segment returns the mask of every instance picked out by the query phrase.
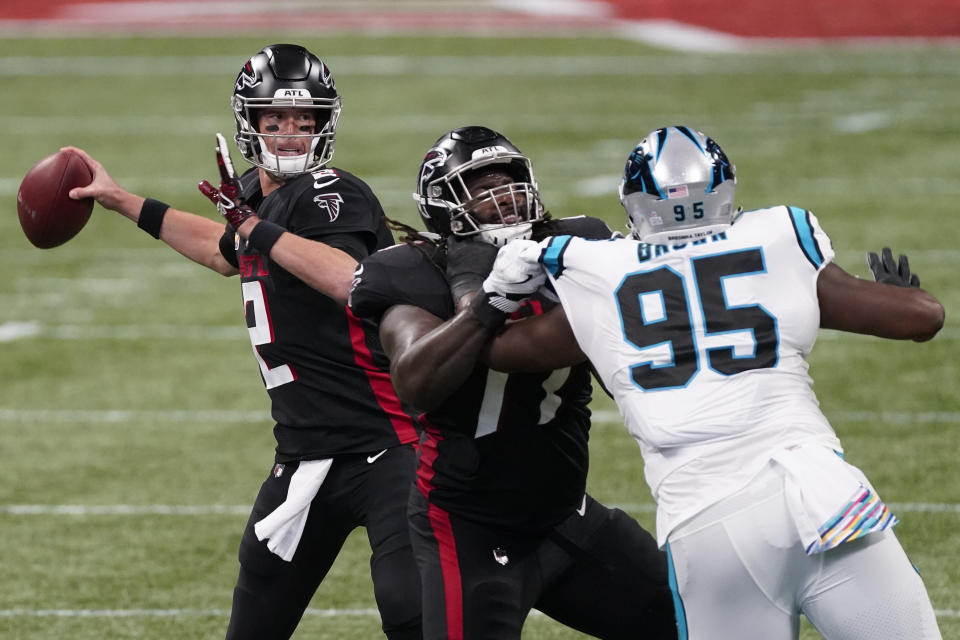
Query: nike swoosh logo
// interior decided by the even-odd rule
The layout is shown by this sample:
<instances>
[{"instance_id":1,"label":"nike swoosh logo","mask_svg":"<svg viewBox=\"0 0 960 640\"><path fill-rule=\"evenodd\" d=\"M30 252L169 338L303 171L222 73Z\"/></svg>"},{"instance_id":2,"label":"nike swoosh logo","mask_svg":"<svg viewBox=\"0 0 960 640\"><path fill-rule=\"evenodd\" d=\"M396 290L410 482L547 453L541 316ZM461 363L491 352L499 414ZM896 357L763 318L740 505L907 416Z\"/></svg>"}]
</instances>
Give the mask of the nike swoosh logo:
<instances>
[{"instance_id":1,"label":"nike swoosh logo","mask_svg":"<svg viewBox=\"0 0 960 640\"><path fill-rule=\"evenodd\" d=\"M582 500L582 504L581 505L576 511L581 517L585 516L586 506L586 496L584 495Z\"/></svg>"},{"instance_id":2,"label":"nike swoosh logo","mask_svg":"<svg viewBox=\"0 0 960 640\"><path fill-rule=\"evenodd\" d=\"M325 182L315 181L314 184L314 189L321 189L326 187L336 182L340 178L333 178L333 179Z\"/></svg>"},{"instance_id":3,"label":"nike swoosh logo","mask_svg":"<svg viewBox=\"0 0 960 640\"><path fill-rule=\"evenodd\" d=\"M384 450L375 455L369 456L367 458L367 463L371 464L373 463L387 452L387 449L384 449Z\"/></svg>"}]
</instances>

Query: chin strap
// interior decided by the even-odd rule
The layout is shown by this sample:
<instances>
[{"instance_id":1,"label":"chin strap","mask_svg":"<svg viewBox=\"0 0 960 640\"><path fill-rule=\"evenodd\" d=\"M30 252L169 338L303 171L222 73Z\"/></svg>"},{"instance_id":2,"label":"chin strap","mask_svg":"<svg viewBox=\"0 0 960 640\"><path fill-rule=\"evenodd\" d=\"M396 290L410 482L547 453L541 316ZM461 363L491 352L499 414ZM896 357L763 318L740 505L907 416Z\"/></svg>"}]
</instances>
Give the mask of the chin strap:
<instances>
[{"instance_id":1,"label":"chin strap","mask_svg":"<svg viewBox=\"0 0 960 640\"><path fill-rule=\"evenodd\" d=\"M478 236L480 240L496 247L501 247L514 240L527 240L531 238L532 234L532 222L525 222L514 225L486 225L482 224L478 225L480 229Z\"/></svg>"},{"instance_id":2,"label":"chin strap","mask_svg":"<svg viewBox=\"0 0 960 640\"><path fill-rule=\"evenodd\" d=\"M280 178L291 178L312 171L320 167L322 163L314 159L315 151L320 141L320 137L314 137L311 142L311 146L308 153L295 156L278 156L267 151L265 142L263 138L258 138L261 162L259 166L268 172Z\"/></svg>"}]
</instances>

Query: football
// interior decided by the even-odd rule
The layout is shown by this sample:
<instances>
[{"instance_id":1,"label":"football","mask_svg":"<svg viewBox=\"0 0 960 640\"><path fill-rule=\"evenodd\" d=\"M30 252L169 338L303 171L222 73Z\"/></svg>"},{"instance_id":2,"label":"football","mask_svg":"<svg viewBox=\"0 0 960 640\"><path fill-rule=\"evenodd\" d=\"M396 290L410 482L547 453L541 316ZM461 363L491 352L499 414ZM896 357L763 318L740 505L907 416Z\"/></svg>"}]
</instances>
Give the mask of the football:
<instances>
[{"instance_id":1,"label":"football","mask_svg":"<svg viewBox=\"0 0 960 640\"><path fill-rule=\"evenodd\" d=\"M94 205L94 199L73 200L67 195L72 188L89 185L93 176L81 157L70 151L59 151L39 161L29 170L21 182L17 196L17 205L20 224L28 240L38 248L46 249L61 245L75 236L85 225L89 219Z\"/></svg>"}]
</instances>

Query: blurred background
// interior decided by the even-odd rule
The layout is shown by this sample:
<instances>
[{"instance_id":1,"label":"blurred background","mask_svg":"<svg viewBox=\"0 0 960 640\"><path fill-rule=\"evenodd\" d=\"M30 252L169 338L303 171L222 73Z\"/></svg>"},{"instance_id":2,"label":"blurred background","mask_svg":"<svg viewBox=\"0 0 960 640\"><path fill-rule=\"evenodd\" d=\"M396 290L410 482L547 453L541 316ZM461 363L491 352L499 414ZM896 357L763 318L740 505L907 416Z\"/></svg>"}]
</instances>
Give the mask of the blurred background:
<instances>
[{"instance_id":1,"label":"blurred background","mask_svg":"<svg viewBox=\"0 0 960 640\"><path fill-rule=\"evenodd\" d=\"M454 127L479 123L501 131L532 159L545 203L556 217L589 213L625 229L616 189L626 157L639 137L660 125L685 124L703 130L720 144L738 169L737 203L749 209L784 203L812 210L834 242L840 267L869 278L863 254L888 246L907 255L923 286L944 301L948 324L932 342L913 345L823 331L809 361L821 403L854 463L862 468L902 521L896 532L926 581L945 638L960 638L960 469L955 463L960 422L957 269L958 135L960 131L960 4L955 0L806 2L621 0L452 0L220 2L6 1L0 7L0 129L8 151L0 159L0 398L0 621L0 638L222 638L229 612L239 538L255 493L272 465L272 422L243 321L239 286L190 263L99 205L85 230L63 247L39 251L23 237L14 206L18 184L31 165L65 145L81 146L128 189L216 219L217 214L195 188L199 179L215 179L214 134L236 132L229 104L235 76L248 57L269 43L296 42L318 54L331 69L344 102L333 163L369 182L391 217L420 226L411 194L422 156L437 137ZM296 638L378 638L365 535L355 532L301 624ZM653 530L653 508L639 453L611 402L596 398L589 491L604 503L620 505ZM524 629L525 640L583 638L537 614ZM805 624L803 640L820 637Z\"/></svg>"}]
</instances>

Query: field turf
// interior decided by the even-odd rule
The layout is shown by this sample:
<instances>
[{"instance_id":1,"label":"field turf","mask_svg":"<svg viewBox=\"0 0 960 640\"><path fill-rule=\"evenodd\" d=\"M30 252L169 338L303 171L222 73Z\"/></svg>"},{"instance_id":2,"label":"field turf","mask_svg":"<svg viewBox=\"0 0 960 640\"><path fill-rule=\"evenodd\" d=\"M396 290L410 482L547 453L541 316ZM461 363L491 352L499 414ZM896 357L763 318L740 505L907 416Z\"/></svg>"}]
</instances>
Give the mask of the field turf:
<instances>
[{"instance_id":1,"label":"field turf","mask_svg":"<svg viewBox=\"0 0 960 640\"><path fill-rule=\"evenodd\" d=\"M0 162L0 412L0 637L37 640L223 637L236 571L236 549L248 508L273 459L268 406L243 323L238 285L188 262L117 215L97 207L87 228L67 245L43 252L30 246L19 229L14 201L19 180L34 162L66 144L84 147L127 188L212 217L217 215L195 188L200 178L215 179L214 132L235 130L228 103L234 77L246 58L265 44L292 39L279 33L240 37L0 39L0 127L5 149ZM532 158L546 203L555 216L589 213L624 228L615 190L626 156L639 136L660 125L689 124L714 136L738 168L738 203L749 209L783 203L811 209L832 238L840 267L869 278L863 253L888 245L907 254L924 287L941 298L947 310L947 327L929 344L897 343L824 331L809 361L823 409L844 442L848 459L862 468L902 520L896 531L928 586L945 638L960 638L960 465L956 464L960 415L958 248L960 49L944 47L774 50L739 54L675 54L612 38L342 37L297 38L329 63L344 101L334 164L366 178L392 218L419 224L410 195L422 155L446 129L480 123L501 130ZM358 640L378 637L364 534L358 530L319 590L295 637ZM589 489L603 503L622 505L650 529L654 515L639 453L606 399L597 399ZM583 638L538 614L527 623L525 640ZM803 640L820 637L805 624Z\"/></svg>"}]
</instances>

